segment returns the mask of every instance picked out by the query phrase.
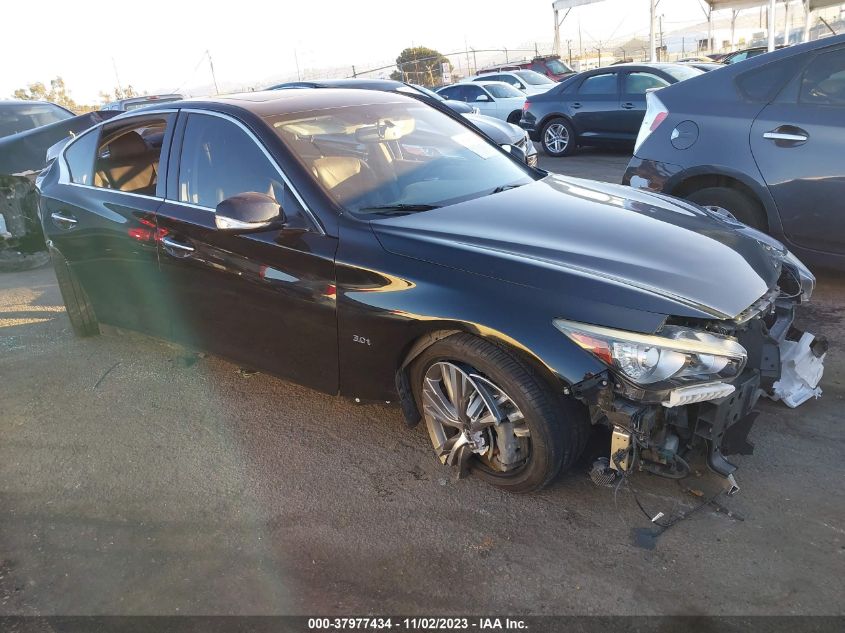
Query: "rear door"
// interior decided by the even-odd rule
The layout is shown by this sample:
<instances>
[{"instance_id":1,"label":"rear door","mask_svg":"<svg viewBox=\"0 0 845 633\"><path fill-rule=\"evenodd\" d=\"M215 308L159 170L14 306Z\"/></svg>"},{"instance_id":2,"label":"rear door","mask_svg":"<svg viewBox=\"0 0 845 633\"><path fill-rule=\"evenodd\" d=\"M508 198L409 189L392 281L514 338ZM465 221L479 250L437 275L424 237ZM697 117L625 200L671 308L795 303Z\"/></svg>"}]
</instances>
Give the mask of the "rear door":
<instances>
[{"instance_id":1,"label":"rear door","mask_svg":"<svg viewBox=\"0 0 845 633\"><path fill-rule=\"evenodd\" d=\"M754 157L775 200L786 237L797 245L826 252L845 253L845 112L845 47L817 54L774 101L762 110L752 125L750 141Z\"/></svg>"},{"instance_id":2,"label":"rear door","mask_svg":"<svg viewBox=\"0 0 845 633\"><path fill-rule=\"evenodd\" d=\"M670 81L654 73L641 70L624 71L621 76L622 90L619 104L622 133L627 135L631 142L635 141L646 111L646 93L670 85Z\"/></svg>"},{"instance_id":3,"label":"rear door","mask_svg":"<svg viewBox=\"0 0 845 633\"><path fill-rule=\"evenodd\" d=\"M338 239L325 234L258 138L238 120L214 112L181 111L174 144L179 157L169 169L167 199L157 213L162 281L177 340L225 356L246 366L276 374L329 393L338 392L338 363L334 260ZM240 234L216 229L215 208L223 199L252 190L275 197L289 219L297 220L298 230L276 228Z\"/></svg>"},{"instance_id":4,"label":"rear door","mask_svg":"<svg viewBox=\"0 0 845 633\"><path fill-rule=\"evenodd\" d=\"M619 77L617 72L610 71L591 75L583 79L572 97L570 105L577 134L586 139L614 140L620 138L624 127L624 120L619 107Z\"/></svg>"},{"instance_id":5,"label":"rear door","mask_svg":"<svg viewBox=\"0 0 845 633\"><path fill-rule=\"evenodd\" d=\"M121 119L93 129L67 146L60 168L59 182L42 190L41 209L46 236L66 259L92 301L97 318L102 322L167 337L169 321L161 303L156 245L155 214L164 197L164 173L175 113L158 113Z\"/></svg>"}]
</instances>

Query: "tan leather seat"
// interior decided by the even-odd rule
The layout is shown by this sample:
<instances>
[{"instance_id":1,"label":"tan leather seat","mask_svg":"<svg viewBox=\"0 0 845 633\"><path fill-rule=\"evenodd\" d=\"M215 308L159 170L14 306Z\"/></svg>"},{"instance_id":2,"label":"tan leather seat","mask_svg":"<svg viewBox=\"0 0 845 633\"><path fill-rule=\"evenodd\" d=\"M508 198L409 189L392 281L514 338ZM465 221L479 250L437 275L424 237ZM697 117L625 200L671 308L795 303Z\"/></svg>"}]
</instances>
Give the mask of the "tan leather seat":
<instances>
[{"instance_id":1,"label":"tan leather seat","mask_svg":"<svg viewBox=\"0 0 845 633\"><path fill-rule=\"evenodd\" d=\"M357 206L365 203L374 205L378 203L375 194L378 184L374 175L368 166L358 158L346 156L332 156L315 159L312 164L313 172L318 179L343 206Z\"/></svg>"},{"instance_id":2,"label":"tan leather seat","mask_svg":"<svg viewBox=\"0 0 845 633\"><path fill-rule=\"evenodd\" d=\"M123 191L151 195L155 194L157 179L157 167L160 154L159 150L151 150L141 136L134 130L117 138L108 145L109 158L98 160L94 181L95 186L116 189Z\"/></svg>"}]
</instances>

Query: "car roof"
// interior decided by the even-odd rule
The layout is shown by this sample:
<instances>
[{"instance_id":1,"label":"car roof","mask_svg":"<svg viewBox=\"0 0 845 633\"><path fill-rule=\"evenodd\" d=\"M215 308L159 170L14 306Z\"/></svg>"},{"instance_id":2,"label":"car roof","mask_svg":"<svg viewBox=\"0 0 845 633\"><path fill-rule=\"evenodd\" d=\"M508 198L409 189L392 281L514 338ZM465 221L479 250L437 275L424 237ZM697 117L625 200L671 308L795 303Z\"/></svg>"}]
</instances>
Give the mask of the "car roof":
<instances>
[{"instance_id":1,"label":"car roof","mask_svg":"<svg viewBox=\"0 0 845 633\"><path fill-rule=\"evenodd\" d=\"M343 79L326 79L307 81L286 82L269 87L265 90L277 90L295 88L355 88L385 90L398 88L407 85L397 80L383 79L351 78L345 78Z\"/></svg>"},{"instance_id":2,"label":"car roof","mask_svg":"<svg viewBox=\"0 0 845 633\"><path fill-rule=\"evenodd\" d=\"M171 109L194 108L216 110L225 110L232 107L247 111L259 117L266 117L306 111L360 105L396 103L405 101L420 103L416 99L393 92L368 89L328 88L302 88L293 90L270 90L188 99L172 103L162 104L162 108ZM143 110L148 113L155 112L156 105Z\"/></svg>"}]
</instances>

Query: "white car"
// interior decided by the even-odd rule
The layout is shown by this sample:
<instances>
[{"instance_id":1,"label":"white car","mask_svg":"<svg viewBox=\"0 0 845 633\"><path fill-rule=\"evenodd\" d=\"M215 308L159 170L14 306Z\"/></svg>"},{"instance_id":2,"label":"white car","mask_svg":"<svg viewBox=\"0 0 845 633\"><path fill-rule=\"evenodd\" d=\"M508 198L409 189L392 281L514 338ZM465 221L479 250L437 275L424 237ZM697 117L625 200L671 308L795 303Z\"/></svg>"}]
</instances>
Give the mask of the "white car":
<instances>
[{"instance_id":1,"label":"white car","mask_svg":"<svg viewBox=\"0 0 845 633\"><path fill-rule=\"evenodd\" d=\"M531 70L515 70L490 73L485 73L472 78L473 82L499 81L507 83L529 96L545 93L558 83L546 76Z\"/></svg>"},{"instance_id":2,"label":"white car","mask_svg":"<svg viewBox=\"0 0 845 633\"><path fill-rule=\"evenodd\" d=\"M521 118L523 105L526 99L526 95L505 82L481 81L472 81L445 86L436 91L446 100L463 101L477 108L481 114L504 120L510 123L517 124Z\"/></svg>"}]
</instances>

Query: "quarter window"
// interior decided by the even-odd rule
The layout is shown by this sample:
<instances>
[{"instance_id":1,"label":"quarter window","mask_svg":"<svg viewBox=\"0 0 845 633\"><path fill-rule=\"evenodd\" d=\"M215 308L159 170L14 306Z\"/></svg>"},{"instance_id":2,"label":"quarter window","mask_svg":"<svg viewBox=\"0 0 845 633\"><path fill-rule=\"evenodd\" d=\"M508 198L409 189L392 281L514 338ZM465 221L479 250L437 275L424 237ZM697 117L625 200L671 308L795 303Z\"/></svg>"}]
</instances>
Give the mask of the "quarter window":
<instances>
[{"instance_id":1,"label":"quarter window","mask_svg":"<svg viewBox=\"0 0 845 633\"><path fill-rule=\"evenodd\" d=\"M653 74L644 72L632 72L625 75L625 86L624 93L630 95L645 95L649 90L662 88L669 85L668 81Z\"/></svg>"},{"instance_id":2,"label":"quarter window","mask_svg":"<svg viewBox=\"0 0 845 633\"><path fill-rule=\"evenodd\" d=\"M804 74L801 87L800 99L802 103L845 107L845 48L820 55L813 60Z\"/></svg>"},{"instance_id":3,"label":"quarter window","mask_svg":"<svg viewBox=\"0 0 845 633\"><path fill-rule=\"evenodd\" d=\"M614 95L618 92L617 83L617 77L615 73L607 73L590 76L586 78L582 83L579 89L579 95Z\"/></svg>"},{"instance_id":4,"label":"quarter window","mask_svg":"<svg viewBox=\"0 0 845 633\"><path fill-rule=\"evenodd\" d=\"M104 127L97 147L93 180L94 186L150 196L155 195L158 181L160 156L169 116L152 118L137 119Z\"/></svg>"},{"instance_id":5,"label":"quarter window","mask_svg":"<svg viewBox=\"0 0 845 633\"><path fill-rule=\"evenodd\" d=\"M278 170L253 139L232 122L213 115L191 114L188 118L183 138L179 172L179 201L185 202L213 209L226 198L245 192L260 192L282 202L284 190Z\"/></svg>"},{"instance_id":6,"label":"quarter window","mask_svg":"<svg viewBox=\"0 0 845 633\"><path fill-rule=\"evenodd\" d=\"M91 185L93 180L93 172L95 152L97 148L98 134L99 130L94 130L82 136L71 144L65 152L65 160L69 169L71 182L79 184Z\"/></svg>"}]
</instances>

